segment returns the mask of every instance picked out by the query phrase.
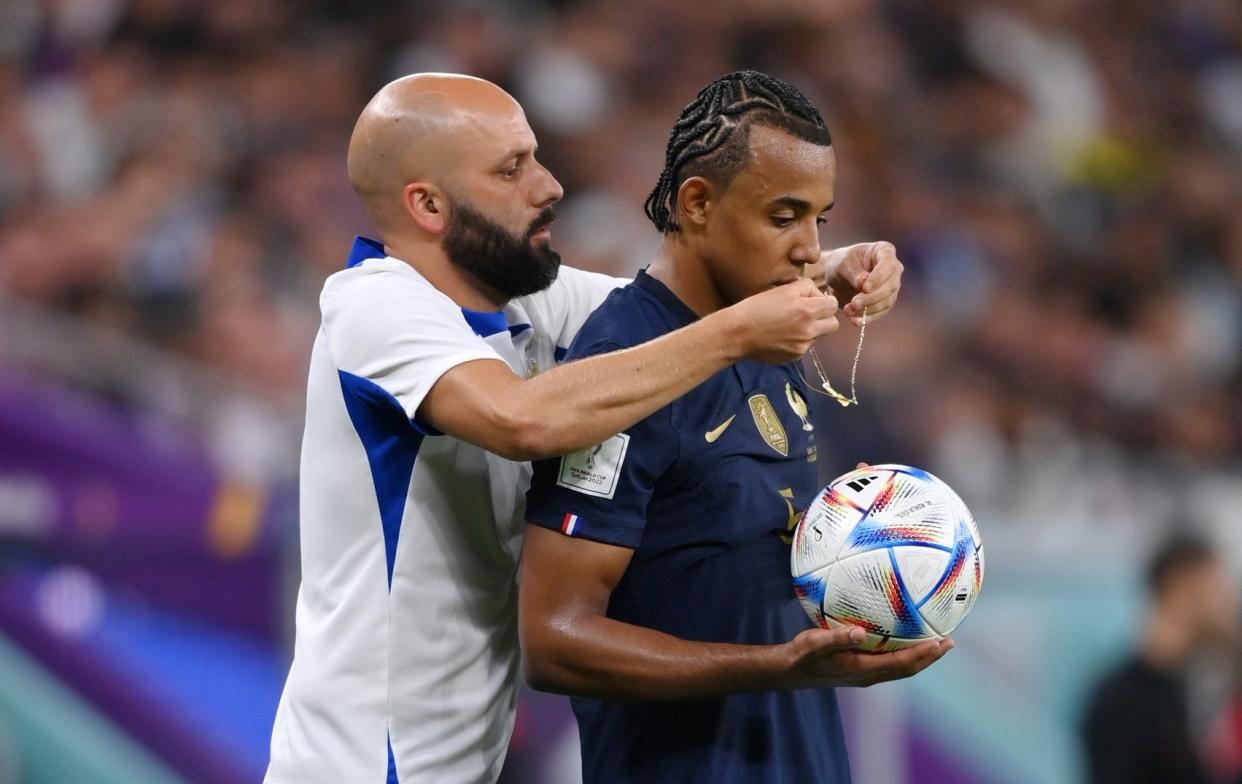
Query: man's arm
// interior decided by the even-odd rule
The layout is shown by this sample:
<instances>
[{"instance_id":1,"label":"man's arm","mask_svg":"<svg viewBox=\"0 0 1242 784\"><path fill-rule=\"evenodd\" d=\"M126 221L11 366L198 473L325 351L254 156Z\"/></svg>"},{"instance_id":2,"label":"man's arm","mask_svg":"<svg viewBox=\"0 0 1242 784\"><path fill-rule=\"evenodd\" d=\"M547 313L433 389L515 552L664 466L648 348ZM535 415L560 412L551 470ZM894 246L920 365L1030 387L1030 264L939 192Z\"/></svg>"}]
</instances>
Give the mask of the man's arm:
<instances>
[{"instance_id":1,"label":"man's arm","mask_svg":"<svg viewBox=\"0 0 1242 784\"><path fill-rule=\"evenodd\" d=\"M864 686L914 675L939 659L952 647L952 641L928 642L895 653L873 654L852 649L864 637L860 629L807 630L781 645L746 645L689 641L605 617L609 598L631 560L631 549L568 536L528 523L521 565L519 627L527 680L535 689L598 698L663 700L752 691L848 685Z\"/></svg>"},{"instance_id":2,"label":"man's arm","mask_svg":"<svg viewBox=\"0 0 1242 784\"><path fill-rule=\"evenodd\" d=\"M801 280L754 296L641 346L567 363L527 380L516 375L502 362L491 360L467 362L448 370L437 380L418 408L418 419L436 429L511 459L523 460L562 455L599 443L672 402L717 372L746 357L777 364L792 361L804 354L814 339L836 330L836 300L821 294L811 281Z\"/></svg>"}]
</instances>

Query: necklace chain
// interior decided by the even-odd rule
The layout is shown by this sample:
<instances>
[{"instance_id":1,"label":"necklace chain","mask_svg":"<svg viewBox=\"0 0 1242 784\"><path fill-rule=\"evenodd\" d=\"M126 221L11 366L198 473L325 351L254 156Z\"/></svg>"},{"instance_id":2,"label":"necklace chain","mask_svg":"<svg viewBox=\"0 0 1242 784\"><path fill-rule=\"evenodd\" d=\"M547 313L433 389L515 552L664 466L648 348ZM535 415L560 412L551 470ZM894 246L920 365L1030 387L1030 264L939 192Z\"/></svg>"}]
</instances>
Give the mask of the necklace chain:
<instances>
[{"instance_id":1,"label":"necklace chain","mask_svg":"<svg viewBox=\"0 0 1242 784\"><path fill-rule=\"evenodd\" d=\"M844 407L859 403L856 392L856 375L862 348L867 320L867 312L864 308L860 324L859 339L854 357L850 375L850 397L846 397L834 389L828 379L821 362L813 346L809 349L809 355L821 382L823 393L835 400Z\"/></svg>"}]
</instances>

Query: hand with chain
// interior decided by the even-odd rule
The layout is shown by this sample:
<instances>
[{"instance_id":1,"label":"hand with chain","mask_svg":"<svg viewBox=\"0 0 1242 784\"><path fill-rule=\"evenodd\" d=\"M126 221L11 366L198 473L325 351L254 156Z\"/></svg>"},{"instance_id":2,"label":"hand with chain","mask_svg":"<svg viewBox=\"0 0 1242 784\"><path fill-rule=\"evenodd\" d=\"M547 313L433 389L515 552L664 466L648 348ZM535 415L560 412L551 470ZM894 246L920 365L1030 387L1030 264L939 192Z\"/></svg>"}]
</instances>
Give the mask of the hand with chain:
<instances>
[{"instance_id":1,"label":"hand with chain","mask_svg":"<svg viewBox=\"0 0 1242 784\"><path fill-rule=\"evenodd\" d=\"M815 280L825 292L833 294L841 305L843 313L857 326L861 326L864 309L869 321L874 321L893 307L899 292L904 268L892 243L880 241L857 244L823 252L820 263L808 270L807 274Z\"/></svg>"},{"instance_id":2,"label":"hand with chain","mask_svg":"<svg viewBox=\"0 0 1242 784\"><path fill-rule=\"evenodd\" d=\"M811 362L820 380L819 390L845 407L859 403L856 392L856 376L868 319L877 318L891 309L899 292L904 265L897 259L895 248L890 242L862 243L821 253L819 262L804 268L804 275L810 278L826 293L834 295L839 302L845 303L842 310L860 330L850 375L850 395L847 397L833 388L813 346L808 352Z\"/></svg>"}]
</instances>

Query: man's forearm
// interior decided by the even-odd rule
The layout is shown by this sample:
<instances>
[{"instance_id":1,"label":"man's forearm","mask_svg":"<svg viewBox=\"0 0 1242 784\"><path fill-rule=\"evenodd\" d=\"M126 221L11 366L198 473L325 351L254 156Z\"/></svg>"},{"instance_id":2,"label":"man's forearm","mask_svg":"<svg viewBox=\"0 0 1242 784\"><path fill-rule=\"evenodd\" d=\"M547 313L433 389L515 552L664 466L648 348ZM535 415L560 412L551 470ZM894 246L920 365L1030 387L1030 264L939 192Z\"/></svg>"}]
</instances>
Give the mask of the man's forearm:
<instances>
[{"instance_id":1,"label":"man's forearm","mask_svg":"<svg viewBox=\"0 0 1242 784\"><path fill-rule=\"evenodd\" d=\"M546 627L540 634L523 636L527 681L537 690L604 699L668 700L777 689L789 687L789 655L781 645L750 645L688 641L654 630L617 621L599 614L578 618L566 626Z\"/></svg>"},{"instance_id":2,"label":"man's forearm","mask_svg":"<svg viewBox=\"0 0 1242 784\"><path fill-rule=\"evenodd\" d=\"M721 310L697 322L639 346L566 363L518 385L518 395L510 404L516 412L532 412L525 420L520 448L527 459L561 455L597 444L665 406L740 359L746 352L730 314Z\"/></svg>"},{"instance_id":3,"label":"man's forearm","mask_svg":"<svg viewBox=\"0 0 1242 784\"><path fill-rule=\"evenodd\" d=\"M557 456L593 446L645 418L740 359L749 358L774 364L793 361L806 352L813 340L836 329L836 301L821 294L810 281L799 280L756 295L709 314L694 323L636 347L566 363L530 379L519 378L500 360L466 362L445 372L429 390L417 412L424 424L515 461Z\"/></svg>"}]
</instances>

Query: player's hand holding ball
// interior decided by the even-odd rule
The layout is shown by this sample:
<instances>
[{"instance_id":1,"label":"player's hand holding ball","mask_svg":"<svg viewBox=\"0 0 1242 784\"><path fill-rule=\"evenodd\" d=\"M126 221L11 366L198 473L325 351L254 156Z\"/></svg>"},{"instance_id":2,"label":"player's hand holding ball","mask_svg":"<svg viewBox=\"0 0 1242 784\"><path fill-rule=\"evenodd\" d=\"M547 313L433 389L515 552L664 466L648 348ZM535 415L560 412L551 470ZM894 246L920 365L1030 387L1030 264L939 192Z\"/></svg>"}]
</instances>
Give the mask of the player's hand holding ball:
<instances>
[{"instance_id":1,"label":"player's hand holding ball","mask_svg":"<svg viewBox=\"0 0 1242 784\"><path fill-rule=\"evenodd\" d=\"M909 648L885 653L868 652L858 649L867 635L860 627L839 626L831 629L810 629L799 634L787 645L791 659L789 669L798 687L863 686L910 677L925 669L946 654L954 645L951 639L928 640Z\"/></svg>"}]
</instances>

